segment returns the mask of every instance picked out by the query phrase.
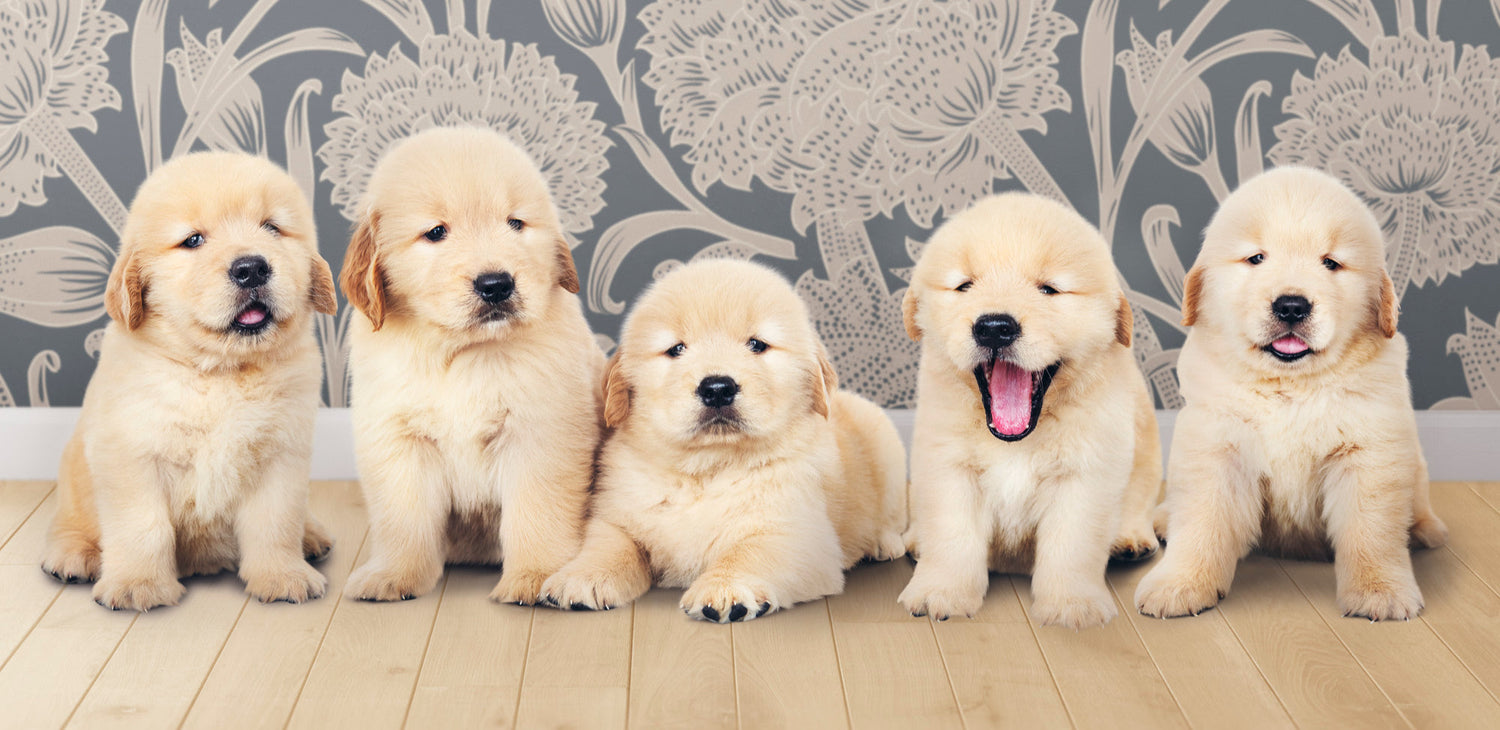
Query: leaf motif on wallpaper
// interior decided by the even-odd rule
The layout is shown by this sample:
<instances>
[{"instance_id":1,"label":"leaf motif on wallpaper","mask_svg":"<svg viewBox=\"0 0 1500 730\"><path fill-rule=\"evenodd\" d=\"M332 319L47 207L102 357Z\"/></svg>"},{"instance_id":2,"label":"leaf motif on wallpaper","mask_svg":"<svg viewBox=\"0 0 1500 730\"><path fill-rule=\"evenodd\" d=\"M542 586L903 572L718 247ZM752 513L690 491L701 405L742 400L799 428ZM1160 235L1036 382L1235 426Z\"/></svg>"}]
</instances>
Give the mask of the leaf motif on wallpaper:
<instances>
[{"instance_id":1,"label":"leaf motif on wallpaper","mask_svg":"<svg viewBox=\"0 0 1500 730\"><path fill-rule=\"evenodd\" d=\"M901 303L905 289L887 294L883 275L868 258L851 261L832 281L821 280L808 271L796 281L796 290L812 311L823 313L814 317L821 338L837 368L840 382L881 404L909 406L915 403L919 345L902 331L893 339L889 323L897 322L896 329L902 329Z\"/></svg>"},{"instance_id":2,"label":"leaf motif on wallpaper","mask_svg":"<svg viewBox=\"0 0 1500 730\"><path fill-rule=\"evenodd\" d=\"M1172 163L1201 177L1218 201L1228 196L1228 187L1222 175L1215 140L1215 129L1212 99L1207 85L1197 75L1183 80L1167 104L1157 112L1166 118L1149 133L1148 138ZM1125 72L1127 95L1139 118L1142 114L1141 105L1147 102L1149 88L1163 75L1169 78L1181 76L1188 63L1182 56L1172 54L1172 30L1165 30L1160 33L1154 46L1145 39L1132 21L1129 28L1133 48L1119 52L1115 62Z\"/></svg>"},{"instance_id":3,"label":"leaf motif on wallpaper","mask_svg":"<svg viewBox=\"0 0 1500 730\"><path fill-rule=\"evenodd\" d=\"M47 327L71 327L95 321L104 314L103 298L108 275L115 259L112 249L97 237L87 231L67 226L53 226L32 231L0 240L0 313Z\"/></svg>"},{"instance_id":4,"label":"leaf motif on wallpaper","mask_svg":"<svg viewBox=\"0 0 1500 730\"><path fill-rule=\"evenodd\" d=\"M1466 332L1451 335L1447 343L1447 353L1459 356L1473 407L1489 410L1500 409L1500 318L1493 326L1473 314L1465 308Z\"/></svg>"},{"instance_id":5,"label":"leaf motif on wallpaper","mask_svg":"<svg viewBox=\"0 0 1500 730\"><path fill-rule=\"evenodd\" d=\"M104 46L111 37L126 30L125 22L117 15L102 9L103 0L27 0L0 4L0 58L8 59L0 65L0 217L12 214L20 204L35 206L46 202L43 178L66 174L117 233L124 226L126 208L73 137L70 129L98 130L94 114L101 109L121 109L120 93L108 83Z\"/></svg>"},{"instance_id":6,"label":"leaf motif on wallpaper","mask_svg":"<svg viewBox=\"0 0 1500 730\"><path fill-rule=\"evenodd\" d=\"M574 234L592 229L592 217L603 208L605 153L612 143L604 136L605 124L593 118L595 103L580 101L573 75L561 73L552 57L541 55L535 45L477 38L464 30L451 35L433 35L422 40L417 60L409 59L397 45L387 55L370 54L362 76L347 70L331 106L338 116L324 127L328 139L316 153L326 166L321 178L333 182L332 200L350 220L355 219L376 161L396 141L432 126L484 126L506 133L533 158L547 180L565 230Z\"/></svg>"},{"instance_id":7,"label":"leaf motif on wallpaper","mask_svg":"<svg viewBox=\"0 0 1500 730\"><path fill-rule=\"evenodd\" d=\"M59 355L54 350L44 350L39 352L31 359L27 372L29 407L49 407L50 403L45 381L47 372L54 373L59 370L61 362ZM0 378L0 408L17 407L14 396L3 378Z\"/></svg>"},{"instance_id":8,"label":"leaf motif on wallpaper","mask_svg":"<svg viewBox=\"0 0 1500 730\"><path fill-rule=\"evenodd\" d=\"M432 21L422 0L361 0L367 5L375 9L392 22L413 44L419 44L433 32Z\"/></svg>"},{"instance_id":9,"label":"leaf motif on wallpaper","mask_svg":"<svg viewBox=\"0 0 1500 730\"><path fill-rule=\"evenodd\" d=\"M1381 21L1370 0L1309 0L1309 2L1333 16L1361 43L1367 45L1382 33ZM1433 3L1440 0L1428 0Z\"/></svg>"},{"instance_id":10,"label":"leaf motif on wallpaper","mask_svg":"<svg viewBox=\"0 0 1500 730\"><path fill-rule=\"evenodd\" d=\"M1485 47L1465 46L1457 53L1454 43L1410 34L1371 41L1368 64L1345 48L1337 57L1320 56L1311 79L1296 71L1282 109L1292 118L1276 126L1277 142L1267 154L1278 164L1298 164L1321 168L1342 179L1373 209L1387 237L1387 263L1399 295L1410 284L1438 283L1475 265L1496 263L1500 258L1500 156L1500 59L1491 59Z\"/></svg>"},{"instance_id":11,"label":"leaf motif on wallpaper","mask_svg":"<svg viewBox=\"0 0 1500 730\"><path fill-rule=\"evenodd\" d=\"M222 92L222 99L215 107L211 120L203 124L197 137L211 148L221 150L242 150L264 155L266 144L264 111L261 91L255 81L247 75ZM201 43L190 31L185 22L181 20L179 30L182 45L166 53L165 60L175 71L179 98L185 112L199 105L200 97L216 90L205 87L206 77L217 56L223 52L222 30L218 28L209 31ZM239 61L231 55L225 63L233 65Z\"/></svg>"}]
</instances>

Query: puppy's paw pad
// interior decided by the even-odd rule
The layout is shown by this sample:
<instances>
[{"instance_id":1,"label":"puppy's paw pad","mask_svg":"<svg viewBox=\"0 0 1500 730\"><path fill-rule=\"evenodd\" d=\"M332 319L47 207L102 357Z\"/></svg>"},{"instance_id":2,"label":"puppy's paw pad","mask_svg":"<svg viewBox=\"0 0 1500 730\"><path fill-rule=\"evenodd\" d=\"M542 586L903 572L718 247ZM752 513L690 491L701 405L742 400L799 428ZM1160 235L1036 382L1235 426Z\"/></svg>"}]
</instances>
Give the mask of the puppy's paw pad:
<instances>
[{"instance_id":1,"label":"puppy's paw pad","mask_svg":"<svg viewBox=\"0 0 1500 730\"><path fill-rule=\"evenodd\" d=\"M1338 604L1345 617L1367 618L1372 621L1395 620L1409 620L1418 616L1425 607L1419 588L1413 583L1406 586L1381 586L1368 588L1348 589L1342 591L1338 597Z\"/></svg>"},{"instance_id":2,"label":"puppy's paw pad","mask_svg":"<svg viewBox=\"0 0 1500 730\"><path fill-rule=\"evenodd\" d=\"M684 594L680 607L693 618L719 623L748 621L775 611L780 607L769 586L757 580L703 576L693 583Z\"/></svg>"},{"instance_id":3,"label":"puppy's paw pad","mask_svg":"<svg viewBox=\"0 0 1500 730\"><path fill-rule=\"evenodd\" d=\"M1137 587L1134 602L1140 614L1154 617L1169 618L1197 615L1203 611L1213 607L1227 594L1227 590L1211 585L1193 584L1187 581L1160 578L1154 570L1146 576Z\"/></svg>"},{"instance_id":4,"label":"puppy's paw pad","mask_svg":"<svg viewBox=\"0 0 1500 730\"><path fill-rule=\"evenodd\" d=\"M956 615L971 618L977 613L983 603L984 589L954 585L939 586L930 584L918 576L905 588L898 598L898 602L915 617L929 616L942 622Z\"/></svg>"},{"instance_id":5,"label":"puppy's paw pad","mask_svg":"<svg viewBox=\"0 0 1500 730\"><path fill-rule=\"evenodd\" d=\"M542 601L546 604L576 610L607 610L629 603L639 596L639 591L633 588L617 574L603 571L575 570L566 567L545 581L541 588Z\"/></svg>"},{"instance_id":6,"label":"puppy's paw pad","mask_svg":"<svg viewBox=\"0 0 1500 730\"><path fill-rule=\"evenodd\" d=\"M57 580L66 583L92 582L98 579L100 568L100 552L96 546L88 545L49 545L48 550L41 563L42 569Z\"/></svg>"},{"instance_id":7,"label":"puppy's paw pad","mask_svg":"<svg viewBox=\"0 0 1500 730\"><path fill-rule=\"evenodd\" d=\"M326 593L327 581L325 576L305 562L295 566L278 571L243 575L247 593L263 603L277 602L302 603L322 597Z\"/></svg>"},{"instance_id":8,"label":"puppy's paw pad","mask_svg":"<svg viewBox=\"0 0 1500 730\"><path fill-rule=\"evenodd\" d=\"M543 587L549 575L539 571L516 568L517 569L503 569L502 577L489 596L491 600L500 603L523 605L533 605L543 602Z\"/></svg>"},{"instance_id":9,"label":"puppy's paw pad","mask_svg":"<svg viewBox=\"0 0 1500 730\"><path fill-rule=\"evenodd\" d=\"M434 587L440 574L429 578L424 576L401 572L391 569L366 565L357 570L350 576L344 593L357 600L382 602L401 600L408 600L426 593Z\"/></svg>"},{"instance_id":10,"label":"puppy's paw pad","mask_svg":"<svg viewBox=\"0 0 1500 730\"><path fill-rule=\"evenodd\" d=\"M1032 606L1032 613L1037 623L1043 626L1056 626L1076 630L1098 627L1106 624L1117 615L1116 605L1107 593L1100 595L1070 596L1047 599L1037 598Z\"/></svg>"},{"instance_id":11,"label":"puppy's paw pad","mask_svg":"<svg viewBox=\"0 0 1500 730\"><path fill-rule=\"evenodd\" d=\"M96 603L113 610L131 610L144 612L156 607L177 605L185 592L185 587L176 578L163 580L139 579L116 579L106 578L95 584L92 595Z\"/></svg>"},{"instance_id":12,"label":"puppy's paw pad","mask_svg":"<svg viewBox=\"0 0 1500 730\"><path fill-rule=\"evenodd\" d=\"M1429 549L1440 547L1446 544L1448 539L1448 529L1443 521L1434 515L1416 520L1410 530L1410 542L1412 547Z\"/></svg>"}]
</instances>

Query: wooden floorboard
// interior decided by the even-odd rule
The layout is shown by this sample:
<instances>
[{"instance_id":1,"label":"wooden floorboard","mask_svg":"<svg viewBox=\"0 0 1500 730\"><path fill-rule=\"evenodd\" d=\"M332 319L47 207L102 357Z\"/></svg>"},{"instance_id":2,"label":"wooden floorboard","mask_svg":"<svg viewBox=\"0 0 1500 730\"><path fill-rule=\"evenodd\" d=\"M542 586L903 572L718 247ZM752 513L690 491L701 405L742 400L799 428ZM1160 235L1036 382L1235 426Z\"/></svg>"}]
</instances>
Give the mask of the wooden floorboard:
<instances>
[{"instance_id":1,"label":"wooden floorboard","mask_svg":"<svg viewBox=\"0 0 1500 730\"><path fill-rule=\"evenodd\" d=\"M486 599L499 570L454 567L428 597L392 604L363 604L341 596L349 572L363 557L366 526L357 483L318 483L311 506L337 540L333 554L319 566L331 579L327 597L299 606L248 601L235 575L191 579L182 605L135 616L94 605L87 585L61 586L36 566L56 499L50 482L0 482L0 727L377 728L518 727L863 728L1494 727L1500 719L1500 483L1435 484L1434 505L1451 527L1450 545L1412 557L1428 606L1417 621L1376 624L1342 617L1336 609L1332 565L1252 557L1241 564L1233 589L1219 608L1190 619L1154 620L1129 610L1135 585L1150 565L1113 566L1107 577L1122 614L1105 628L1077 632L1035 625L1027 577L993 575L984 607L974 619L942 622L908 616L894 600L913 573L907 559L855 567L845 593L732 627L692 621L678 607L681 591L656 589L634 605L597 613L499 606Z\"/></svg>"}]
</instances>

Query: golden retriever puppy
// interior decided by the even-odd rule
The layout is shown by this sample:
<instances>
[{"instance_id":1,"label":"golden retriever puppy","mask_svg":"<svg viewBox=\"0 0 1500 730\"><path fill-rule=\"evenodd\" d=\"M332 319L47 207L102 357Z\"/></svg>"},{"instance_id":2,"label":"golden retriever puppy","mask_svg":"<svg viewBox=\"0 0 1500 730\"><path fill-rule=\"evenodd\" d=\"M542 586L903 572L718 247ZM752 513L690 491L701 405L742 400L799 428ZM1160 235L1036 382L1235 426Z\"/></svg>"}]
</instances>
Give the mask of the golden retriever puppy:
<instances>
[{"instance_id":1,"label":"golden retriever puppy","mask_svg":"<svg viewBox=\"0 0 1500 730\"><path fill-rule=\"evenodd\" d=\"M1377 220L1352 192L1324 172L1284 167L1254 178L1226 199L1206 230L1204 245L1185 282L1184 324L1192 326L1178 362L1185 405L1177 420L1169 463L1166 506L1168 546L1161 562L1140 582L1134 600L1142 613L1155 616L1190 616L1215 605L1229 590L1237 562L1255 545L1275 555L1335 560L1338 605L1346 615L1382 619L1411 619L1424 606L1413 573L1408 544L1433 548L1446 542L1446 527L1431 511L1426 464L1421 452L1406 372L1407 346L1396 330L1397 308L1392 282L1385 270L1385 248Z\"/></svg>"},{"instance_id":2,"label":"golden retriever puppy","mask_svg":"<svg viewBox=\"0 0 1500 730\"><path fill-rule=\"evenodd\" d=\"M58 480L58 510L48 537L42 568L64 582L94 581L93 598L104 607L142 611L178 602L185 590L178 577L237 568L249 594L262 601L302 602L323 595L327 580L304 559L325 555L332 543L306 512L312 436L322 377L321 357L312 332L313 312L335 313L336 304L330 268L318 254L312 212L304 194L289 175L265 159L239 153L207 152L176 158L152 173L137 193L106 288L105 303L110 318L75 433L65 449Z\"/></svg>"},{"instance_id":3,"label":"golden retriever puppy","mask_svg":"<svg viewBox=\"0 0 1500 730\"><path fill-rule=\"evenodd\" d=\"M880 408L852 393L837 390L835 373L798 297L781 275L753 263L722 260L693 263L662 278L636 303L605 376L605 419L613 431L601 453L599 478L585 544L580 554L542 587L547 601L568 609L608 609L634 600L651 586L653 574L660 585L686 588L680 606L693 618L719 622L746 620L843 590L844 570L866 557L884 560L905 554L901 534L906 522L905 450L893 425Z\"/></svg>"},{"instance_id":4,"label":"golden retriever puppy","mask_svg":"<svg viewBox=\"0 0 1500 730\"><path fill-rule=\"evenodd\" d=\"M490 597L499 602L530 604L538 599L542 582L576 554L582 538L586 504L600 432L599 393L603 359L576 296L580 283L544 178L524 152L499 133L479 128L439 128L421 132L393 147L377 165L341 273L341 286L360 314L351 321L352 413L357 461L370 518L370 557L350 576L348 595L365 600L407 599L429 592L440 578L445 563L503 564L503 575Z\"/></svg>"},{"instance_id":5,"label":"golden retriever puppy","mask_svg":"<svg viewBox=\"0 0 1500 730\"><path fill-rule=\"evenodd\" d=\"M1104 576L1109 558L1144 559L1157 550L1150 514L1160 492L1161 456L1152 401L1131 352L1132 318L1106 243L1095 229L1069 208L1036 196L1006 193L979 202L938 229L921 255L903 304L907 333L922 342L912 468L910 545L919 563L898 601L915 616L972 616L983 602L990 570L1032 573L1033 615L1040 624L1080 628L1106 624L1117 612Z\"/></svg>"}]
</instances>

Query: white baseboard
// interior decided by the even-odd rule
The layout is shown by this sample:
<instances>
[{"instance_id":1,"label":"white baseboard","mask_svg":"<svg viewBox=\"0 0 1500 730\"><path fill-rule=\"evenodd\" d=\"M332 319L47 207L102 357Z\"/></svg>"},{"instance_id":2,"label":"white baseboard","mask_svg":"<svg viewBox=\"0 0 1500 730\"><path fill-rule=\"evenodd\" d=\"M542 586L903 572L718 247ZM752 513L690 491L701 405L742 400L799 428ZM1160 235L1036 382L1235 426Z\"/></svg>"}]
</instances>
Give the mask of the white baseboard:
<instances>
[{"instance_id":1,"label":"white baseboard","mask_svg":"<svg viewBox=\"0 0 1500 730\"><path fill-rule=\"evenodd\" d=\"M1417 413L1420 436L1433 481L1500 481L1500 411L1422 411ZM0 410L0 479L27 480L55 480L62 449L71 435L79 413L79 408L4 408ZM349 409L320 409L316 425L312 478L322 480L349 480L357 478L353 450ZM893 409L890 414L906 442L910 442L913 412ZM1170 442L1176 412L1158 412L1164 452Z\"/></svg>"}]
</instances>

